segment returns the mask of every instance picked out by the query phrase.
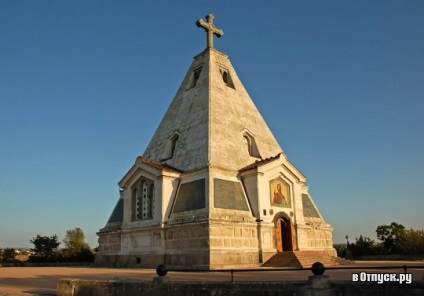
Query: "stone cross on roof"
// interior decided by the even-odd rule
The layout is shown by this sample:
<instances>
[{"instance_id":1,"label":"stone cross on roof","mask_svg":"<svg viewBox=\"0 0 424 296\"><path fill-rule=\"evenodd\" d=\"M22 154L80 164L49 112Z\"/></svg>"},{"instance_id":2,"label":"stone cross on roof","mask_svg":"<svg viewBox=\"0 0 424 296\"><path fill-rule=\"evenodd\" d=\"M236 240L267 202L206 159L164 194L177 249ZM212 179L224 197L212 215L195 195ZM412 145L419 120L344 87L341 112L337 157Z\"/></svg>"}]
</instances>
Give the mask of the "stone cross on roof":
<instances>
[{"instance_id":1,"label":"stone cross on roof","mask_svg":"<svg viewBox=\"0 0 424 296\"><path fill-rule=\"evenodd\" d=\"M209 48L213 48L213 35L215 34L218 38L222 36L224 33L221 29L216 28L213 23L214 18L213 14L208 14L206 17L207 22L203 21L203 19L199 19L196 23L197 27L201 27L204 28L207 33L207 47Z\"/></svg>"}]
</instances>

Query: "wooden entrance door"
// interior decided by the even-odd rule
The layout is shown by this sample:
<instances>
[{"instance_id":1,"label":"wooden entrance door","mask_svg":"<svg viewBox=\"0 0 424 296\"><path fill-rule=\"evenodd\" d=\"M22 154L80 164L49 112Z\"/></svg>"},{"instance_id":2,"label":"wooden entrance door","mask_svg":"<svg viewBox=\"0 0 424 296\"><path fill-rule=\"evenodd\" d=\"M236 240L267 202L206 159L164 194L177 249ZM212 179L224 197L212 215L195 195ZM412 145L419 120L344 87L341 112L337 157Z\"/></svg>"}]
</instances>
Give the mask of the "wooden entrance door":
<instances>
[{"instance_id":1,"label":"wooden entrance door","mask_svg":"<svg viewBox=\"0 0 424 296\"><path fill-rule=\"evenodd\" d=\"M292 242L291 225L290 220L287 220L289 219L282 217L284 218L279 218L276 222L276 235L277 251L279 252L288 251L292 251L293 249Z\"/></svg>"}]
</instances>

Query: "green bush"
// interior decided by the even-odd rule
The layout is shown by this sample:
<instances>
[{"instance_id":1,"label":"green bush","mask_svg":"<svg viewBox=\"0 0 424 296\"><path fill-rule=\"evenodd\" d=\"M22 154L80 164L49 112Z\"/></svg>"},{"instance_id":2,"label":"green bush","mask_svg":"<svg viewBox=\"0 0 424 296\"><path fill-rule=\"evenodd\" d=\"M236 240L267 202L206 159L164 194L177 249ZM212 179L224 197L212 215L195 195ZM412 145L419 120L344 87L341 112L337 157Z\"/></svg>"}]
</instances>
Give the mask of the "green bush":
<instances>
[{"instance_id":1,"label":"green bush","mask_svg":"<svg viewBox=\"0 0 424 296\"><path fill-rule=\"evenodd\" d=\"M28 259L28 262L31 263L47 263L58 262L56 261L54 256L48 257L41 256L37 255L30 255Z\"/></svg>"},{"instance_id":2,"label":"green bush","mask_svg":"<svg viewBox=\"0 0 424 296\"><path fill-rule=\"evenodd\" d=\"M380 249L379 245L374 242L374 241L367 237L363 237L361 234L360 237L356 239L355 243L350 244L349 249L351 253L352 256L356 258L368 255L375 255L379 254Z\"/></svg>"},{"instance_id":3,"label":"green bush","mask_svg":"<svg viewBox=\"0 0 424 296\"><path fill-rule=\"evenodd\" d=\"M410 230L405 230L403 234L400 237L397 243L397 249L400 254L424 254L424 230L415 230L411 228Z\"/></svg>"},{"instance_id":4,"label":"green bush","mask_svg":"<svg viewBox=\"0 0 424 296\"><path fill-rule=\"evenodd\" d=\"M3 262L14 262L16 261L15 256L16 256L15 249L11 248L7 248L3 250L2 254L2 258L1 258Z\"/></svg>"},{"instance_id":5,"label":"green bush","mask_svg":"<svg viewBox=\"0 0 424 296\"><path fill-rule=\"evenodd\" d=\"M89 248L83 248L77 255L76 260L77 258L77 262L94 262L95 255L94 254Z\"/></svg>"},{"instance_id":6,"label":"green bush","mask_svg":"<svg viewBox=\"0 0 424 296\"><path fill-rule=\"evenodd\" d=\"M340 244L332 246L334 247L337 253L337 256L343 258L347 257L346 256L346 252L347 248L346 245L342 244Z\"/></svg>"},{"instance_id":7,"label":"green bush","mask_svg":"<svg viewBox=\"0 0 424 296\"><path fill-rule=\"evenodd\" d=\"M33 263L43 263L66 262L94 262L94 255L93 251L88 248L84 248L76 253L66 249L61 250L53 253L50 257L46 257L37 255L33 255L29 256L28 262Z\"/></svg>"}]
</instances>

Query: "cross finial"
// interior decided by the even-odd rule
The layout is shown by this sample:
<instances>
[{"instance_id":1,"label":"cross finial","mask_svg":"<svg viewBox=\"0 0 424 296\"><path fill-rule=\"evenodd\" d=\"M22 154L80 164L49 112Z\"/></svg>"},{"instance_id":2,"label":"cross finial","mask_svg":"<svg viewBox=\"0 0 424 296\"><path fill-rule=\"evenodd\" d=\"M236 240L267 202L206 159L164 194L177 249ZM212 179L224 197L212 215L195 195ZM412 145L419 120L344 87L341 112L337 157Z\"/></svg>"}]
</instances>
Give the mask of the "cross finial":
<instances>
[{"instance_id":1,"label":"cross finial","mask_svg":"<svg viewBox=\"0 0 424 296\"><path fill-rule=\"evenodd\" d=\"M199 19L196 23L197 27L203 27L207 34L207 47L209 48L213 48L213 35L215 34L218 38L222 36L224 33L221 29L216 28L213 23L214 16L212 14L208 14L206 17L207 22L203 21L203 19Z\"/></svg>"}]
</instances>

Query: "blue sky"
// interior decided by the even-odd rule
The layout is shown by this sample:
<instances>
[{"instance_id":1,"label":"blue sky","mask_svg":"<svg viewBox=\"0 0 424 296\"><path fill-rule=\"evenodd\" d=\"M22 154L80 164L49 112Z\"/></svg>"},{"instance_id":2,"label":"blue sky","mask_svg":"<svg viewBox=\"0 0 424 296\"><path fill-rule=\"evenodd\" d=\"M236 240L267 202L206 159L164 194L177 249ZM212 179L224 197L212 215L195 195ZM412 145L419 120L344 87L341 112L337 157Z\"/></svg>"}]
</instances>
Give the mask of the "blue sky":
<instances>
[{"instance_id":1,"label":"blue sky","mask_svg":"<svg viewBox=\"0 0 424 296\"><path fill-rule=\"evenodd\" d=\"M0 247L31 247L30 240L37 235L58 235L61 241L68 229L81 226L91 247L97 246L96 232L104 226L119 196L118 182L143 152L175 94L194 56L205 48L205 32L195 26L195 21L210 13L214 13L216 26L224 30L224 37L215 40L215 48L228 54L241 80L290 160L306 177L312 197L326 220L334 226L334 242L344 242L347 234L353 240L361 234L375 239L376 226L394 221L409 227L423 229L424 155L424 37L424 1L317 1L150 1L148 5L141 1L0 1Z\"/></svg>"}]
</instances>

